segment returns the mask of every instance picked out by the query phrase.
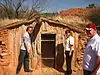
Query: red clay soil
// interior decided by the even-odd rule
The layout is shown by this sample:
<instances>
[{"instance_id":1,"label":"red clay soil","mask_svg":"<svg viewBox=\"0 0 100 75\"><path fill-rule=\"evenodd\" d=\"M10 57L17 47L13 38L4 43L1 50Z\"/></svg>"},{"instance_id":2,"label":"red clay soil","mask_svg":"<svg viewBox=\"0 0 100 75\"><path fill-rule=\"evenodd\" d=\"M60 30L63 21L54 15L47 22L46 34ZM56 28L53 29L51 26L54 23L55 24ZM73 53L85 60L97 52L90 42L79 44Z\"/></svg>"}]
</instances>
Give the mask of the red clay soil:
<instances>
[{"instance_id":1,"label":"red clay soil","mask_svg":"<svg viewBox=\"0 0 100 75\"><path fill-rule=\"evenodd\" d=\"M97 9L93 8L95 9L91 8L72 8L70 9L61 11L59 15L62 16L76 16L83 17L87 17L91 12L100 13L100 9L96 8Z\"/></svg>"}]
</instances>

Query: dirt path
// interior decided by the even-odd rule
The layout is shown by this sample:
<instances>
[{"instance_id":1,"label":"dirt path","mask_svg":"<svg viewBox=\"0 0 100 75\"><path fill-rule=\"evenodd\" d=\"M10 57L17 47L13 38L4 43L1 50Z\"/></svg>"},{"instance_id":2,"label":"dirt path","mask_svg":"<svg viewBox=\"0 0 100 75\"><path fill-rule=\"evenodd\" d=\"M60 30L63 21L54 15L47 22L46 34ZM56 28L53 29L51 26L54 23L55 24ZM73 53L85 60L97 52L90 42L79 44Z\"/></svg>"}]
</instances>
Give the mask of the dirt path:
<instances>
[{"instance_id":1,"label":"dirt path","mask_svg":"<svg viewBox=\"0 0 100 75\"><path fill-rule=\"evenodd\" d=\"M22 71L17 75L64 75L64 73L62 72L60 72L52 68L41 68L43 69L39 69L32 71L34 72L27 73L26 71L26 73L23 71Z\"/></svg>"},{"instance_id":2,"label":"dirt path","mask_svg":"<svg viewBox=\"0 0 100 75\"><path fill-rule=\"evenodd\" d=\"M16 74L19 75L65 75L64 72L60 72L57 70L53 68L45 67L47 68L41 68L34 70L32 71L34 72L24 72L23 67L21 70L19 73L20 74ZM15 70L17 70L13 67L0 67L0 75L16 75L15 73ZM75 73L74 71L72 75L82 75L82 71L78 71L78 69Z\"/></svg>"}]
</instances>

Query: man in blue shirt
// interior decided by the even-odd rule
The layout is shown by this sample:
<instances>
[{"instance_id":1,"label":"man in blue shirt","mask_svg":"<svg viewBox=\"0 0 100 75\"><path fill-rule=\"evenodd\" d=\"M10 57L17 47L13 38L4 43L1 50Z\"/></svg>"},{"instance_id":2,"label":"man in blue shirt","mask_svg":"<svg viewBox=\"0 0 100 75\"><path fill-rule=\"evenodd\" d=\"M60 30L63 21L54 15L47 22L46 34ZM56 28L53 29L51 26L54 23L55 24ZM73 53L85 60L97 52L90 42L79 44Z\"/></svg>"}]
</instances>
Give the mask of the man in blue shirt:
<instances>
[{"instance_id":1,"label":"man in blue shirt","mask_svg":"<svg viewBox=\"0 0 100 75\"><path fill-rule=\"evenodd\" d=\"M100 68L100 37L97 33L96 29L96 25L94 24L90 24L86 25L86 31L87 35L89 38L87 45L84 51L83 65L83 67L84 75L97 75L98 71Z\"/></svg>"}]
</instances>

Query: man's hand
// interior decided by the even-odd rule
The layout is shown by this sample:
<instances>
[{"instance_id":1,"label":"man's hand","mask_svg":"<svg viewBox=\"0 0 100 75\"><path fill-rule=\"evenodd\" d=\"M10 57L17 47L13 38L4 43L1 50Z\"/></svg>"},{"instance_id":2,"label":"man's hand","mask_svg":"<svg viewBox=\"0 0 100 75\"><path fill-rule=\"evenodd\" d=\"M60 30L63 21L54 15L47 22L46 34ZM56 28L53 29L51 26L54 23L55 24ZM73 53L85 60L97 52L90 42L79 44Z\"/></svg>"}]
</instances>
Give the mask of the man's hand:
<instances>
[{"instance_id":1,"label":"man's hand","mask_svg":"<svg viewBox=\"0 0 100 75\"><path fill-rule=\"evenodd\" d=\"M70 57L72 52L70 50L69 55Z\"/></svg>"},{"instance_id":2,"label":"man's hand","mask_svg":"<svg viewBox=\"0 0 100 75\"><path fill-rule=\"evenodd\" d=\"M32 49L28 50L28 53L31 54L32 54Z\"/></svg>"}]
</instances>

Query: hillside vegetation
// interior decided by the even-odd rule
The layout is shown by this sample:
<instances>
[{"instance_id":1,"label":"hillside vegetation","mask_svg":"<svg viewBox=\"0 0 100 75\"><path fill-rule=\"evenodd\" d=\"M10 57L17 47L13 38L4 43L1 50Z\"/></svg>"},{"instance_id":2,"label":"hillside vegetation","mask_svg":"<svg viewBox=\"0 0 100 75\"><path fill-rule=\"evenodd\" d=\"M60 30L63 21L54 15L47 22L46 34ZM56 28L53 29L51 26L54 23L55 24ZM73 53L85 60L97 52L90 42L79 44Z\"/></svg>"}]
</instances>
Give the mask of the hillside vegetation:
<instances>
[{"instance_id":1,"label":"hillside vegetation","mask_svg":"<svg viewBox=\"0 0 100 75\"><path fill-rule=\"evenodd\" d=\"M74 8L67 10L61 11L59 15L60 16L64 18L67 16L68 18L66 18L66 22L67 20L68 19L72 20L70 21L73 22L76 24L76 22L80 24L84 23L83 24L86 22L86 23L91 22L97 24L95 25L100 25L100 7L96 7L98 8ZM70 15L71 19L69 17ZM80 18L80 19L79 20L79 18Z\"/></svg>"}]
</instances>

